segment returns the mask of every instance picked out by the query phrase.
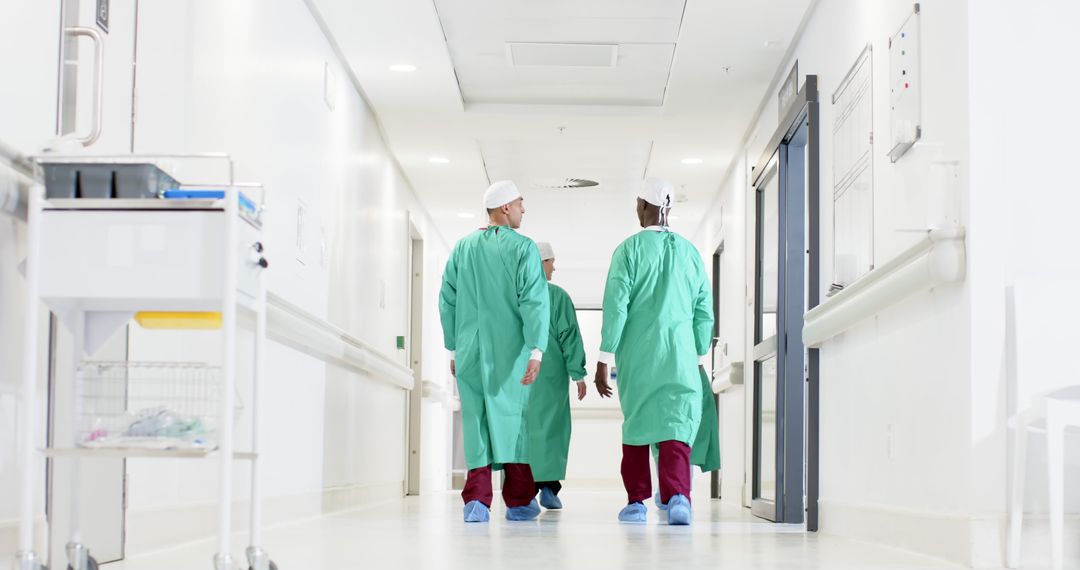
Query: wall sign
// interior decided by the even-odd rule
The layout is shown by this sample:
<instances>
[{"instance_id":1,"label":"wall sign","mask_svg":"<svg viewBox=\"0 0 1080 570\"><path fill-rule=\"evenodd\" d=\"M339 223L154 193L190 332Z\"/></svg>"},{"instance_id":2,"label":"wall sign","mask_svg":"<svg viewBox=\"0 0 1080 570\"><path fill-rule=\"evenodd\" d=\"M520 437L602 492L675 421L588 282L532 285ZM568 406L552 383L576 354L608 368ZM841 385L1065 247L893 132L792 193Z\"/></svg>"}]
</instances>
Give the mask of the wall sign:
<instances>
[{"instance_id":1,"label":"wall sign","mask_svg":"<svg viewBox=\"0 0 1080 570\"><path fill-rule=\"evenodd\" d=\"M893 163L897 162L921 136L921 103L920 26L919 22L920 8L916 2L914 9L897 32L889 39L890 61L890 103L891 149L888 155Z\"/></svg>"},{"instance_id":2,"label":"wall sign","mask_svg":"<svg viewBox=\"0 0 1080 570\"><path fill-rule=\"evenodd\" d=\"M793 65L783 84L781 86L778 93L779 119L783 120L788 109L798 94L798 60L796 60Z\"/></svg>"},{"instance_id":3,"label":"wall sign","mask_svg":"<svg viewBox=\"0 0 1080 570\"><path fill-rule=\"evenodd\" d=\"M108 33L109 29L109 4L110 0L96 0L96 8L95 12L96 16L96 23L104 32Z\"/></svg>"}]
</instances>

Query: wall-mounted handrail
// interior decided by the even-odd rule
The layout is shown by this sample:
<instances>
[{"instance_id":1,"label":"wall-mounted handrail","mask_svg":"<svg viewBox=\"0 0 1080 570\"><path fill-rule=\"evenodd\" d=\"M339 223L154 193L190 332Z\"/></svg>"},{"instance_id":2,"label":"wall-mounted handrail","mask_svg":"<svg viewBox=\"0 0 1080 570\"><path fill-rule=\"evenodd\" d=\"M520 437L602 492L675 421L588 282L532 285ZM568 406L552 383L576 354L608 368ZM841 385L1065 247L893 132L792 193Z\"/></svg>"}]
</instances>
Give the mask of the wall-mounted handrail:
<instances>
[{"instance_id":1,"label":"wall-mounted handrail","mask_svg":"<svg viewBox=\"0 0 1080 570\"><path fill-rule=\"evenodd\" d=\"M0 159L14 170L25 177L30 181L34 180L36 170L33 163L23 154L10 145L0 141Z\"/></svg>"},{"instance_id":2,"label":"wall-mounted handrail","mask_svg":"<svg viewBox=\"0 0 1080 570\"><path fill-rule=\"evenodd\" d=\"M394 361L383 353L345 331L272 293L267 294L267 333L269 338L327 362L348 369L368 374L373 378L407 390L413 390L416 384L412 370Z\"/></svg>"},{"instance_id":3,"label":"wall-mounted handrail","mask_svg":"<svg viewBox=\"0 0 1080 570\"><path fill-rule=\"evenodd\" d=\"M35 165L21 153L14 148L0 141L0 213L5 213L21 220L26 220L29 189L37 180Z\"/></svg>"},{"instance_id":4,"label":"wall-mounted handrail","mask_svg":"<svg viewBox=\"0 0 1080 570\"><path fill-rule=\"evenodd\" d=\"M744 383L743 366L743 362L730 362L725 366L715 371L711 385L712 390L715 394L719 394L737 385L741 385Z\"/></svg>"},{"instance_id":5,"label":"wall-mounted handrail","mask_svg":"<svg viewBox=\"0 0 1080 570\"><path fill-rule=\"evenodd\" d=\"M826 341L915 293L927 290L942 284L963 281L966 267L964 227L949 227L929 230L923 238L885 264L872 270L804 315L803 342L809 348L819 347Z\"/></svg>"}]
</instances>

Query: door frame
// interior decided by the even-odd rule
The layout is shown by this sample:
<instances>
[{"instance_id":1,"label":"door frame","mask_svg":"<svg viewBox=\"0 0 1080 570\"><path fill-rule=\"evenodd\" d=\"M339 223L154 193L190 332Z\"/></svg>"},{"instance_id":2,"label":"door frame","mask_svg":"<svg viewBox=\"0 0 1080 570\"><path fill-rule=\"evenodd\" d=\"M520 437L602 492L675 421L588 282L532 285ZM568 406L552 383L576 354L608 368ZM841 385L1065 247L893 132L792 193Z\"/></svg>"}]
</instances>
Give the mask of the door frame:
<instances>
[{"instance_id":1,"label":"door frame","mask_svg":"<svg viewBox=\"0 0 1080 570\"><path fill-rule=\"evenodd\" d=\"M423 388L422 372L423 334L423 296L424 239L410 216L408 222L408 268L409 302L408 333L406 338L407 356L409 366L413 372L414 386L408 393L407 457L405 494L409 496L420 495L422 488L422 432Z\"/></svg>"},{"instance_id":2,"label":"door frame","mask_svg":"<svg viewBox=\"0 0 1080 570\"><path fill-rule=\"evenodd\" d=\"M754 514L776 522L803 523L805 495L805 519L809 532L818 530L819 462L819 403L818 350L804 348L801 335L804 313L820 303L820 191L820 126L817 75L807 75L803 86L788 109L758 162L751 179L756 202L760 187L774 175L779 176L779 239L778 263L777 400L777 423L776 500L773 505L757 498L758 424L759 391L756 387L758 365L753 366L754 404L750 420L753 432L753 460L751 464L752 508ZM760 289L758 258L761 254L760 221L755 213L755 289ZM755 290L755 332L760 290ZM804 147L805 154L788 153L788 149Z\"/></svg>"},{"instance_id":3,"label":"door frame","mask_svg":"<svg viewBox=\"0 0 1080 570\"><path fill-rule=\"evenodd\" d=\"M722 256L725 250L725 243L722 239L712 256L712 305L714 318L711 347L711 375L715 373L717 365L717 351L722 349L719 345L720 331L721 278ZM721 499L721 483L722 473L721 468L710 472L710 498L715 499ZM720 400L720 394L713 393L717 414L717 421L722 423ZM709 380L713 380L712 375Z\"/></svg>"}]
</instances>

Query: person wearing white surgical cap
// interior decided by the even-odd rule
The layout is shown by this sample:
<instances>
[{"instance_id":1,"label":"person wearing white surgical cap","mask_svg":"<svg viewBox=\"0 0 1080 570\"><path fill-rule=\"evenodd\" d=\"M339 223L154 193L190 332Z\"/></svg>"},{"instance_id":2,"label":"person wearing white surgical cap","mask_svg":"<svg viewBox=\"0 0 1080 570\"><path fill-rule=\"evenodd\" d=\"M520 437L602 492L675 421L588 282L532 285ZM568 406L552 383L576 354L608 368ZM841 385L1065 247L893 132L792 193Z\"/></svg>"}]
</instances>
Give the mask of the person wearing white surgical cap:
<instances>
[{"instance_id":1,"label":"person wearing white surgical cap","mask_svg":"<svg viewBox=\"0 0 1080 570\"><path fill-rule=\"evenodd\" d=\"M668 227L668 215L672 207L673 195L673 186L668 182L664 180L655 178L649 178L644 181L639 190L638 195L639 218L641 209L645 203L659 208L658 226Z\"/></svg>"},{"instance_id":2,"label":"person wearing white surgical cap","mask_svg":"<svg viewBox=\"0 0 1080 570\"><path fill-rule=\"evenodd\" d=\"M548 344L550 320L549 293L537 244L517 232L525 212L522 196L512 181L499 181L490 186L482 199L489 216L489 226L479 229L457 242L446 265L440 295L440 313L446 350L451 351L451 373L456 376L460 398L466 462L469 469L463 493L465 522L488 522L493 497L492 469L502 469L505 473L502 494L509 520L531 520L541 513L527 453L526 411L530 390L541 369L542 355Z\"/></svg>"},{"instance_id":3,"label":"person wearing white surgical cap","mask_svg":"<svg viewBox=\"0 0 1080 570\"><path fill-rule=\"evenodd\" d=\"M540 242L538 245L550 294L551 319L547 349L544 353L540 373L532 389L527 416L527 429L529 440L530 465L536 484L540 505L549 509L562 509L562 503L558 496L562 486L560 481L565 479L571 432L571 414L568 381L573 379L578 399L583 399L587 389L584 380L587 373L585 352L573 302L565 290L550 282L555 269L555 255L550 243Z\"/></svg>"},{"instance_id":4,"label":"person wearing white surgical cap","mask_svg":"<svg viewBox=\"0 0 1080 570\"><path fill-rule=\"evenodd\" d=\"M655 444L659 446L658 470L661 502L667 506L668 524L685 525L691 522L690 487L690 457L702 416L703 387L698 362L711 346L713 317L710 286L701 255L689 241L668 229L666 221L672 200L672 185L660 179L647 179L641 186L637 201L637 214L642 230L619 244L613 255L604 291L602 337L594 383L602 397L610 397L609 366L617 363L617 386L624 419L622 427L623 455L621 473L629 501L617 517L621 522L646 522L645 500L652 496L648 446Z\"/></svg>"}]
</instances>

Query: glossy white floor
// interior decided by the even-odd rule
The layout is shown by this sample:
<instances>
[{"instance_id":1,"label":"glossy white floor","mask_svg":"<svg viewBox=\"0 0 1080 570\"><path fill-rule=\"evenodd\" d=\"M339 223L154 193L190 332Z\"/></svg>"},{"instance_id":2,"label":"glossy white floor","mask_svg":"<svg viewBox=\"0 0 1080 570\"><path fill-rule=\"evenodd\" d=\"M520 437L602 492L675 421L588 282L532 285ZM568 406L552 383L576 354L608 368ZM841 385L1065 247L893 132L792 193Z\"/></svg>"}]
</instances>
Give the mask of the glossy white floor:
<instances>
[{"instance_id":1,"label":"glossy white floor","mask_svg":"<svg viewBox=\"0 0 1080 570\"><path fill-rule=\"evenodd\" d=\"M720 506L718 502L695 498L694 523L688 527L668 527L664 516L649 504L649 522L644 525L618 524L615 517L625 497L619 491L563 491L564 511L545 511L536 522L506 522L502 505L496 506L490 524L465 524L462 520L460 498L450 493L412 498L265 529L265 544L282 570L305 570L359 568L417 569L422 568L543 568L622 568L841 569L945 569L958 567L893 549L831 537L805 534L800 527L772 525L748 515L745 510ZM131 555L127 561L103 566L115 570L186 570L209 569L214 543L208 539L159 552ZM242 554L245 536L237 535L235 553Z\"/></svg>"}]
</instances>

